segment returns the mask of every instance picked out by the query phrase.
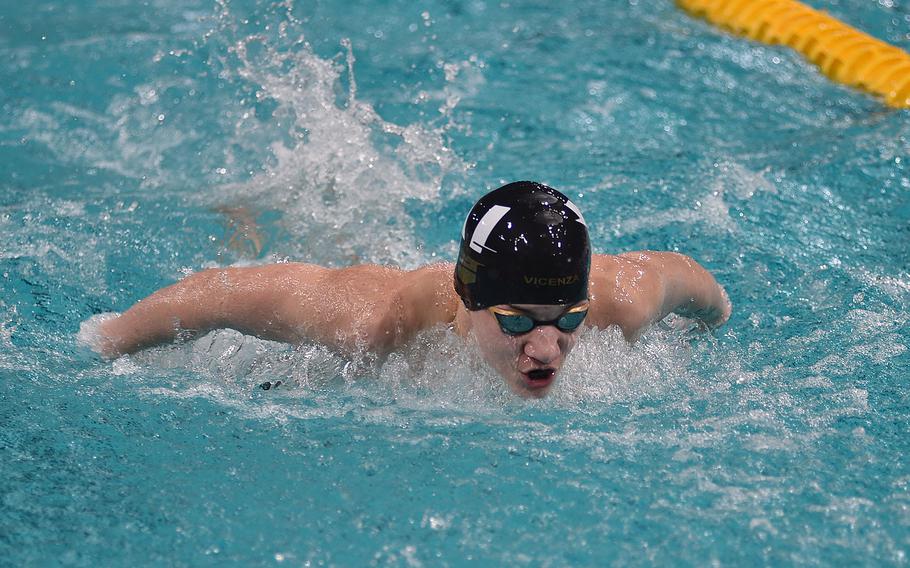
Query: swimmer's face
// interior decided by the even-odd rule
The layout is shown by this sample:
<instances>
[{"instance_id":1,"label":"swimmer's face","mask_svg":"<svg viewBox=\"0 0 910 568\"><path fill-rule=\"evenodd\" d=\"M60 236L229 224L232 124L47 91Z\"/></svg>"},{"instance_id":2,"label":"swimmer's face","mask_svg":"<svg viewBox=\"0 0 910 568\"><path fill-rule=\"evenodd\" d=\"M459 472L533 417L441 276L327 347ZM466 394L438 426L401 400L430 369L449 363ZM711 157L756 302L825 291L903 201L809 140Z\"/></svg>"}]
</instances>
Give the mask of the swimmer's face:
<instances>
[{"instance_id":1,"label":"swimmer's face","mask_svg":"<svg viewBox=\"0 0 910 568\"><path fill-rule=\"evenodd\" d=\"M522 335L509 335L503 332L491 310L483 309L469 312L472 330L484 359L503 377L512 391L525 398L541 398L547 395L568 354L574 346L581 327L571 332L562 331L554 325L541 325ZM500 309L523 313L538 321L556 320L575 306L518 304L496 306Z\"/></svg>"}]
</instances>

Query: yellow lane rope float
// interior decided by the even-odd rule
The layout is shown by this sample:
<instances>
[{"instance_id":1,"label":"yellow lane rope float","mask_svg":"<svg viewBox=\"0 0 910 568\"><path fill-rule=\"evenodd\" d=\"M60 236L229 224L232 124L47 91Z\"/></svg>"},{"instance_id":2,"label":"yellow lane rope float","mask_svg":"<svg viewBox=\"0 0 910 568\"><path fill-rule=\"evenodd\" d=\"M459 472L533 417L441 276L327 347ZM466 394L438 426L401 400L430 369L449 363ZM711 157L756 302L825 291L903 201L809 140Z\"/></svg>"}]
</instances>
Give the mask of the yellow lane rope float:
<instances>
[{"instance_id":1,"label":"yellow lane rope float","mask_svg":"<svg viewBox=\"0 0 910 568\"><path fill-rule=\"evenodd\" d=\"M703 18L720 27L763 43L786 45L798 51L832 80L881 96L889 107L910 108L910 54L898 48L862 32L822 12L794 0L676 0L678 6L695 16Z\"/></svg>"}]
</instances>

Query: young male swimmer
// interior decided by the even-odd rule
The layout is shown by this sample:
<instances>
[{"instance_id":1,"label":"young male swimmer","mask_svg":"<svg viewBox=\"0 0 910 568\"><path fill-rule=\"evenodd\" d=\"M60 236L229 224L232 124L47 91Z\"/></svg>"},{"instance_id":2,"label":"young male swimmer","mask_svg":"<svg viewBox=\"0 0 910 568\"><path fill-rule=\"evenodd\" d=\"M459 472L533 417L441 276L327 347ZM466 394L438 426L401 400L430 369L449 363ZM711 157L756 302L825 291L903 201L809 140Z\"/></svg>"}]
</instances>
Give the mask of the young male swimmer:
<instances>
[{"instance_id":1,"label":"young male swimmer","mask_svg":"<svg viewBox=\"0 0 910 568\"><path fill-rule=\"evenodd\" d=\"M673 312L712 327L721 326L729 317L732 309L724 290L707 271L690 258L676 253L644 252L591 256L587 227L579 209L565 196L551 187L532 182L514 182L491 192L476 202L465 221L457 264L433 264L409 271L374 265L360 265L337 269L299 263L205 270L152 294L116 318L101 322L97 350L111 357L169 341L187 332L198 334L217 328L230 328L267 339L289 342L315 341L350 351L365 349L384 354L411 339L418 331L441 324L453 326L458 334L475 340L486 362L502 376L512 391L522 397L545 397L575 343L584 322L597 327L618 326L628 341L634 341L647 326Z\"/></svg>"}]
</instances>

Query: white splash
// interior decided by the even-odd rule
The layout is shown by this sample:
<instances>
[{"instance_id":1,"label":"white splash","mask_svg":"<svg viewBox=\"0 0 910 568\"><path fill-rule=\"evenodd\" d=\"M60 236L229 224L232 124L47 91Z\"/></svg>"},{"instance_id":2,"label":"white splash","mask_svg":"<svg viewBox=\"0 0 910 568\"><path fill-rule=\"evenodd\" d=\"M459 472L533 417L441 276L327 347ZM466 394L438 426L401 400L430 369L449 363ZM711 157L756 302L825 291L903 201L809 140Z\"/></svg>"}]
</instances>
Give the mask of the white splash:
<instances>
[{"instance_id":1,"label":"white splash","mask_svg":"<svg viewBox=\"0 0 910 568\"><path fill-rule=\"evenodd\" d=\"M382 119L371 105L358 99L354 70L355 57L351 44L345 40L346 68L316 55L302 36L292 42L292 49L285 48L295 23L289 20L284 43L264 34L248 35L235 40L229 49L232 59L222 74L225 79L240 81L255 87L255 98L234 125L236 142L251 135L253 140L271 139L269 150L275 161L247 180L225 184L202 196L202 200L219 204L229 201L283 213L282 225L300 242L288 251L306 259L329 264L347 264L360 261L383 262L411 266L426 261L413 234L413 220L405 209L409 201L429 202L438 198L443 175L467 168L445 144L445 127L436 128L418 123L402 126ZM448 117L458 101L458 93L450 92L440 110ZM266 101L275 106L269 119L257 115L257 107ZM347 96L341 100L343 74L346 70L348 83ZM230 173L232 158L228 155L225 169ZM458 74L454 69L449 75L454 82Z\"/></svg>"}]
</instances>

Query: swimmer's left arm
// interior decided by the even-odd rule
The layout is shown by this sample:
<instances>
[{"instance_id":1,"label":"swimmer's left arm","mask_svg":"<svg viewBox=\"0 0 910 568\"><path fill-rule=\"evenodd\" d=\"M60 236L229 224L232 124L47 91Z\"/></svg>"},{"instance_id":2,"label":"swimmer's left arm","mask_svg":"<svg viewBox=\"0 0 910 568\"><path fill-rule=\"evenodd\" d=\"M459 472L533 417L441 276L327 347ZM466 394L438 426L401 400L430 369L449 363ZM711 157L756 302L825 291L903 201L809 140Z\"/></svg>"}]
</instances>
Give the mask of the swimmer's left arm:
<instances>
[{"instance_id":1,"label":"swimmer's left arm","mask_svg":"<svg viewBox=\"0 0 910 568\"><path fill-rule=\"evenodd\" d=\"M711 328L719 327L728 320L732 312L732 306L725 290L708 271L690 257L681 254L669 252L639 253L639 255L650 257L642 262L659 273L662 286L662 299L656 321L671 313L698 320Z\"/></svg>"},{"instance_id":2,"label":"swimmer's left arm","mask_svg":"<svg viewBox=\"0 0 910 568\"><path fill-rule=\"evenodd\" d=\"M725 291L711 274L690 257L677 253L644 251L621 254L616 256L596 255L593 260L592 283L595 299L598 292L607 296L602 304L608 307L595 312L595 318L599 315L602 322L593 321L595 325L619 324L628 340L634 340L649 325L664 318L671 313L697 320L710 328L721 326L730 318L732 307Z\"/></svg>"}]
</instances>

